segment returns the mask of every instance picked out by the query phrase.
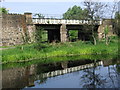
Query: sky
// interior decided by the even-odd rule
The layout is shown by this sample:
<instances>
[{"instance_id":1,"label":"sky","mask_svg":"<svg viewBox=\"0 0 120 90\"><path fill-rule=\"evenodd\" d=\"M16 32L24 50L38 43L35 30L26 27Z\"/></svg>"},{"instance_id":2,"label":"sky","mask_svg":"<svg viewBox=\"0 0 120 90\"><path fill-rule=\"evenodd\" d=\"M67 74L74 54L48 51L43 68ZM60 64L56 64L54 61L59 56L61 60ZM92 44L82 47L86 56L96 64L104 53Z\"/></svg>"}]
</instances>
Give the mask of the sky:
<instances>
[{"instance_id":1,"label":"sky","mask_svg":"<svg viewBox=\"0 0 120 90\"><path fill-rule=\"evenodd\" d=\"M12 13L19 13L30 12L35 13L50 14L62 14L67 11L69 7L71 7L75 5L77 5L81 6L81 3L79 2L5 2L1 4L3 5L2 6L7 8L8 10L9 8L9 12Z\"/></svg>"},{"instance_id":2,"label":"sky","mask_svg":"<svg viewBox=\"0 0 120 90\"><path fill-rule=\"evenodd\" d=\"M0 1L13 2L80 2L84 0L2 0ZM120 1L120 0L86 0L89 1L93 1L97 2L95 1L99 2L97 1L104 2L109 2L116 1Z\"/></svg>"},{"instance_id":3,"label":"sky","mask_svg":"<svg viewBox=\"0 0 120 90\"><path fill-rule=\"evenodd\" d=\"M4 7L8 9L9 9L9 13L18 13L23 14L25 12L32 12L33 14L38 13L40 13L46 15L48 14L48 16L51 15L60 16L68 10L68 8L69 8L75 5L82 7L83 7L83 4L80 3L83 3L83 0L5 0L2 2L0 2L2 7ZM108 2L112 2L114 0L93 0L96 1L101 1L105 2L104 1ZM118 1L120 0L115 0Z\"/></svg>"}]
</instances>

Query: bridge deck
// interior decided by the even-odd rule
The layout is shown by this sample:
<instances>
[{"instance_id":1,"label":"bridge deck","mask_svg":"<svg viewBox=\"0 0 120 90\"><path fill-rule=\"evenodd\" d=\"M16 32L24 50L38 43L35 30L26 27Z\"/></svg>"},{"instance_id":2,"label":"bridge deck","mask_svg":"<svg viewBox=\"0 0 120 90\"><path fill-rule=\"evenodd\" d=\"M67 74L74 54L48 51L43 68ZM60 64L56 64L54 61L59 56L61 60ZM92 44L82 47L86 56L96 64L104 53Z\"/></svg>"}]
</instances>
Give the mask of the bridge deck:
<instances>
[{"instance_id":1,"label":"bridge deck","mask_svg":"<svg viewBox=\"0 0 120 90\"><path fill-rule=\"evenodd\" d=\"M86 24L91 24L91 21L89 20L71 20L57 19L43 19L33 18L32 20L33 24L70 24L74 25L79 24L79 25ZM98 20L100 21L95 21L95 24L99 25L102 24L102 21Z\"/></svg>"}]
</instances>

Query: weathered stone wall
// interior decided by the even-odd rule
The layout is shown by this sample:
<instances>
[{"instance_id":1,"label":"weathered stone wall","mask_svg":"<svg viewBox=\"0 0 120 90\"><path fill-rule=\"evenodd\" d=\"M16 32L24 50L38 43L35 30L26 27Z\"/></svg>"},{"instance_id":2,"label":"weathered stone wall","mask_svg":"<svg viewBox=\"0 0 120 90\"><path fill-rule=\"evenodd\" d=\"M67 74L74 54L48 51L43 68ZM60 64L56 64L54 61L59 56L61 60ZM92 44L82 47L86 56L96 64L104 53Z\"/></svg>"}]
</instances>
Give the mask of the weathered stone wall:
<instances>
[{"instance_id":1,"label":"weathered stone wall","mask_svg":"<svg viewBox=\"0 0 120 90\"><path fill-rule=\"evenodd\" d=\"M2 70L2 77L3 75L2 80L2 87L3 89L8 88L24 88L25 86L29 86L33 85L34 80L33 82L34 79L30 80L31 76L37 73L35 71L37 66L35 65L31 65L31 66L19 68L9 68L11 69Z\"/></svg>"},{"instance_id":2,"label":"weathered stone wall","mask_svg":"<svg viewBox=\"0 0 120 90\"><path fill-rule=\"evenodd\" d=\"M32 24L28 24L27 27L27 31L28 39L29 37L28 43L35 42L35 38L36 26Z\"/></svg>"},{"instance_id":3,"label":"weathered stone wall","mask_svg":"<svg viewBox=\"0 0 120 90\"><path fill-rule=\"evenodd\" d=\"M32 13L24 13L26 20L27 28L26 26L27 30L27 36L28 40L27 41L28 43L35 42L35 39L36 27L32 22Z\"/></svg>"},{"instance_id":4,"label":"weathered stone wall","mask_svg":"<svg viewBox=\"0 0 120 90\"><path fill-rule=\"evenodd\" d=\"M2 17L2 26L1 30L2 34L2 38L0 39L2 39L2 43L0 43L0 46L8 46L22 44L24 43L26 30L27 30L26 25L26 20L25 15L17 14L3 14Z\"/></svg>"},{"instance_id":5,"label":"weathered stone wall","mask_svg":"<svg viewBox=\"0 0 120 90\"><path fill-rule=\"evenodd\" d=\"M101 25L99 26L98 31L98 35L99 39L104 38L104 31L106 26L108 26L109 32L108 31L108 36L115 36L116 34L114 30L113 31L113 27L112 24L111 19L106 19L104 20L103 20Z\"/></svg>"},{"instance_id":6,"label":"weathered stone wall","mask_svg":"<svg viewBox=\"0 0 120 90\"><path fill-rule=\"evenodd\" d=\"M68 40L67 33L66 24L62 24L60 28L60 32L61 42L67 42Z\"/></svg>"}]
</instances>

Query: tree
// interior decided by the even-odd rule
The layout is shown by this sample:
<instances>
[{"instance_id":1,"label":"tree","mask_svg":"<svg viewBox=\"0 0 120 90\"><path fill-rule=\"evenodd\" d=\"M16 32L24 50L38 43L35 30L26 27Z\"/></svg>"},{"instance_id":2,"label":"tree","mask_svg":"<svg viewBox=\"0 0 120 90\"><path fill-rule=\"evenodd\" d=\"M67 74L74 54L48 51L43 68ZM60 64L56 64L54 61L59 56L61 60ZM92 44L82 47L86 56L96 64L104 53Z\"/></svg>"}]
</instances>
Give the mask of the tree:
<instances>
[{"instance_id":1,"label":"tree","mask_svg":"<svg viewBox=\"0 0 120 90\"><path fill-rule=\"evenodd\" d=\"M68 9L67 12L66 11L63 15L63 19L77 19L75 20L83 19L87 19L86 14L87 16L88 11L87 13L87 9L81 10L83 9L79 6L75 6L77 5L73 6L73 7Z\"/></svg>"},{"instance_id":2,"label":"tree","mask_svg":"<svg viewBox=\"0 0 120 90\"><path fill-rule=\"evenodd\" d=\"M1 9L0 7L0 13L8 14L9 10L5 9L7 8L2 7Z\"/></svg>"},{"instance_id":3,"label":"tree","mask_svg":"<svg viewBox=\"0 0 120 90\"><path fill-rule=\"evenodd\" d=\"M41 19L43 19L45 16L41 14L38 13L33 16L36 16Z\"/></svg>"},{"instance_id":4,"label":"tree","mask_svg":"<svg viewBox=\"0 0 120 90\"><path fill-rule=\"evenodd\" d=\"M105 40L107 46L109 42L108 32L109 34L109 27L107 25L104 30Z\"/></svg>"},{"instance_id":5,"label":"tree","mask_svg":"<svg viewBox=\"0 0 120 90\"><path fill-rule=\"evenodd\" d=\"M77 40L78 32L79 31L74 30L70 30L69 33L69 37L70 41L76 41Z\"/></svg>"},{"instance_id":6,"label":"tree","mask_svg":"<svg viewBox=\"0 0 120 90\"><path fill-rule=\"evenodd\" d=\"M36 31L35 35L36 43L36 49L41 50L41 48L45 47L42 45L42 36L44 28L40 27L41 26L36 26ZM41 14L36 14L33 16L38 16L39 20L40 19L45 17Z\"/></svg>"},{"instance_id":7,"label":"tree","mask_svg":"<svg viewBox=\"0 0 120 90\"><path fill-rule=\"evenodd\" d=\"M41 50L42 46L43 48L42 41L42 34L44 29L38 26L36 28L35 40L36 38L36 48L39 50Z\"/></svg>"},{"instance_id":8,"label":"tree","mask_svg":"<svg viewBox=\"0 0 120 90\"><path fill-rule=\"evenodd\" d=\"M96 33L98 33L94 31L95 25L95 21L99 20L102 16L100 15L103 14L103 7L106 7L106 5L100 2L94 2L90 0L88 1L89 0L85 1L87 0L84 1L84 7L85 5L87 12L88 10L88 18L91 22L91 27L88 29L90 29L92 33L92 36L94 43L95 46L97 44L97 40Z\"/></svg>"},{"instance_id":9,"label":"tree","mask_svg":"<svg viewBox=\"0 0 120 90\"><path fill-rule=\"evenodd\" d=\"M114 0L112 4L109 5L108 10L109 8L109 13L108 13L110 16L112 26L112 30L113 30L115 34L119 35L119 33L120 27L119 29L120 24L119 19L120 21L120 15L118 11L118 5L119 3Z\"/></svg>"},{"instance_id":10,"label":"tree","mask_svg":"<svg viewBox=\"0 0 120 90\"><path fill-rule=\"evenodd\" d=\"M88 12L87 9L83 9L79 6L74 5L73 7L68 9L63 15L63 19L72 19L79 20L84 19L88 19L87 14L88 16ZM78 34L78 31L69 31L70 39L72 41L74 41L78 38L76 38Z\"/></svg>"},{"instance_id":11,"label":"tree","mask_svg":"<svg viewBox=\"0 0 120 90\"><path fill-rule=\"evenodd\" d=\"M99 73L96 73L96 70L98 70L97 65L97 60L94 60L93 65L93 67L88 69L83 70L83 74L81 78L79 79L82 79L83 83L82 82L83 88L93 88L93 89L104 86L104 85L106 81L107 80L101 77L103 76Z\"/></svg>"},{"instance_id":12,"label":"tree","mask_svg":"<svg viewBox=\"0 0 120 90\"><path fill-rule=\"evenodd\" d=\"M116 12L115 17L113 24L113 27L115 28L113 28L118 36L120 37L120 13L118 12Z\"/></svg>"}]
</instances>

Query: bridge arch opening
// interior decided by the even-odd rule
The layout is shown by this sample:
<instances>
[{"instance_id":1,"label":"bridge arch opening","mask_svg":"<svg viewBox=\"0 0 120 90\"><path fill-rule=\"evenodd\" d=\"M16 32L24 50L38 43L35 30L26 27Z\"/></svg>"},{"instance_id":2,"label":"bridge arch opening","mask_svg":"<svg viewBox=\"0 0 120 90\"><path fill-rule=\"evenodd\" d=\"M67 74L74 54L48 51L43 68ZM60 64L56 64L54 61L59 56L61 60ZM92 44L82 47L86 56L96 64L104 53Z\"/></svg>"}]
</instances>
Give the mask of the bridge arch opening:
<instances>
[{"instance_id":1,"label":"bridge arch opening","mask_svg":"<svg viewBox=\"0 0 120 90\"><path fill-rule=\"evenodd\" d=\"M74 42L78 40L78 30L68 30L68 35L69 41Z\"/></svg>"},{"instance_id":2,"label":"bridge arch opening","mask_svg":"<svg viewBox=\"0 0 120 90\"><path fill-rule=\"evenodd\" d=\"M41 35L42 33L41 37L42 35L41 39L42 37L42 42L50 42L48 43L55 42L60 42L60 26L58 25L52 25L48 24L50 25L46 25L42 24L44 25L38 24L37 23L36 28L41 28L43 29ZM38 29L36 29L36 30L37 30Z\"/></svg>"}]
</instances>

